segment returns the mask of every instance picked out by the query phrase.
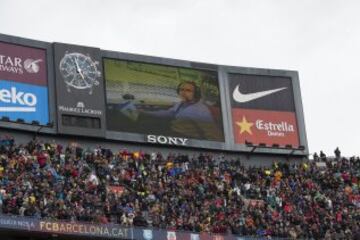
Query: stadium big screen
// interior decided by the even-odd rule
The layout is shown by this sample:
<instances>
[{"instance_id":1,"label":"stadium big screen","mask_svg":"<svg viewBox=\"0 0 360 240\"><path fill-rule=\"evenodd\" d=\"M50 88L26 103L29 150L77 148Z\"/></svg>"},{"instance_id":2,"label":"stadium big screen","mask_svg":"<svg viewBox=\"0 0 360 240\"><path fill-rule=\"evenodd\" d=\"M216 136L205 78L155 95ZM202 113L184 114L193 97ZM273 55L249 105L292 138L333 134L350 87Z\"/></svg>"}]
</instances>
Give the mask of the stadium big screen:
<instances>
[{"instance_id":1,"label":"stadium big screen","mask_svg":"<svg viewBox=\"0 0 360 240\"><path fill-rule=\"evenodd\" d=\"M105 59L104 64L106 87L107 111L107 126L108 130L143 134L152 134L194 139L213 141L224 141L223 125L220 100L217 72L170 66L145 63L121 60Z\"/></svg>"},{"instance_id":2,"label":"stadium big screen","mask_svg":"<svg viewBox=\"0 0 360 240\"><path fill-rule=\"evenodd\" d=\"M47 43L0 35L0 120L0 126L24 129L36 132L40 131L57 134L94 137L106 140L116 140L139 143L149 143L166 145L230 151L235 152L255 152L254 148L247 143L257 145L256 153L292 154L305 156L308 152L298 73L294 71L262 69L226 66L108 51L97 48L59 43ZM40 129L37 125L46 126Z\"/></svg>"}]
</instances>

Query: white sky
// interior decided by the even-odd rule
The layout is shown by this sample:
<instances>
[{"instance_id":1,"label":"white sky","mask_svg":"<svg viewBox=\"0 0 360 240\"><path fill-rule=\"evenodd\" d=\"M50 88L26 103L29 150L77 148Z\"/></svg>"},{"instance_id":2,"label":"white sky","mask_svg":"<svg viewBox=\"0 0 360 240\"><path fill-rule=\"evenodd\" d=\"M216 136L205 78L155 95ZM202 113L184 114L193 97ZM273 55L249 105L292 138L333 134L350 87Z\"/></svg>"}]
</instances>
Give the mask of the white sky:
<instances>
[{"instance_id":1,"label":"white sky","mask_svg":"<svg viewBox=\"0 0 360 240\"><path fill-rule=\"evenodd\" d=\"M360 155L360 72L360 0L354 0L129 0L62 0L58 1L44 0L0 0L0 33L51 42L60 42L99 47L103 49L171 58L237 66L296 70L299 71L308 141L311 152L323 150L329 155L333 155L333 151L338 145L344 156Z\"/></svg>"}]
</instances>

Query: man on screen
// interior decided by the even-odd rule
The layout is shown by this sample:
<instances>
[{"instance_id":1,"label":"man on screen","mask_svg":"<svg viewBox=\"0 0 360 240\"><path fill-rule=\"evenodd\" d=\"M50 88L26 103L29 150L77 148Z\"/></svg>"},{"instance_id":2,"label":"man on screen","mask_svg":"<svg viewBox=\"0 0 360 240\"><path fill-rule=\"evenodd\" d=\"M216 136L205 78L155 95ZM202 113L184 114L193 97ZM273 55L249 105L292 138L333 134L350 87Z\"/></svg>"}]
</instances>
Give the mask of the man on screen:
<instances>
[{"instance_id":1,"label":"man on screen","mask_svg":"<svg viewBox=\"0 0 360 240\"><path fill-rule=\"evenodd\" d=\"M146 112L154 116L172 117L176 119L190 119L210 122L214 121L208 108L201 100L201 92L194 82L186 81L188 82L183 82L178 85L177 92L181 100L180 102L176 103L170 108L166 110L162 110Z\"/></svg>"},{"instance_id":2,"label":"man on screen","mask_svg":"<svg viewBox=\"0 0 360 240\"><path fill-rule=\"evenodd\" d=\"M213 116L208 107L201 99L201 90L193 81L184 81L177 86L177 93L180 99L180 101L176 103L170 108L165 110L149 111L140 111L143 113L151 116L165 118L170 118L170 127L171 131L190 138L207 139L217 139L221 134L215 123Z\"/></svg>"}]
</instances>

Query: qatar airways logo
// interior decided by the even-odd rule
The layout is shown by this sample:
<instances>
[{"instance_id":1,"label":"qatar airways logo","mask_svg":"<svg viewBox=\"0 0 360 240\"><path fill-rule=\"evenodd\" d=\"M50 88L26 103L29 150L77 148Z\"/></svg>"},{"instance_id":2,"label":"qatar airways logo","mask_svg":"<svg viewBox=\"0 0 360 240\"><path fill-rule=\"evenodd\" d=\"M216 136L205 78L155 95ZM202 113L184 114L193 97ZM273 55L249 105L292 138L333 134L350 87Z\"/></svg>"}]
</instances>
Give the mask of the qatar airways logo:
<instances>
[{"instance_id":1,"label":"qatar airways logo","mask_svg":"<svg viewBox=\"0 0 360 240\"><path fill-rule=\"evenodd\" d=\"M37 97L33 94L28 92L19 91L16 87L11 87L10 89L2 88L0 88L0 103L11 104L11 106L1 106L0 108L0 112L36 112Z\"/></svg>"},{"instance_id":2,"label":"qatar airways logo","mask_svg":"<svg viewBox=\"0 0 360 240\"><path fill-rule=\"evenodd\" d=\"M0 72L6 72L23 75L24 73L24 69L27 73L31 73L34 74L39 72L40 70L40 62L44 61L41 59L33 59L29 58L24 60L24 62L22 58L3 55L0 54Z\"/></svg>"}]
</instances>

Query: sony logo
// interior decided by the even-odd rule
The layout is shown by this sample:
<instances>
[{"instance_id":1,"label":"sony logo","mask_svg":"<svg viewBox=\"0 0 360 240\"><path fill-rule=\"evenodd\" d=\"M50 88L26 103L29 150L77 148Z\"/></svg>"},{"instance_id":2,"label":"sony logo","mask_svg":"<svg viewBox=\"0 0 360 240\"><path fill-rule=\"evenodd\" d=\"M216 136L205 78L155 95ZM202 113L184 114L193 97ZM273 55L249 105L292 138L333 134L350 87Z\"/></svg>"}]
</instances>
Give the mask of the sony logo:
<instances>
[{"instance_id":1,"label":"sony logo","mask_svg":"<svg viewBox=\"0 0 360 240\"><path fill-rule=\"evenodd\" d=\"M180 145L184 146L186 145L188 140L187 138L173 137L164 136L160 135L161 136L151 135L147 135L147 142L152 143L168 144L175 145Z\"/></svg>"}]
</instances>

